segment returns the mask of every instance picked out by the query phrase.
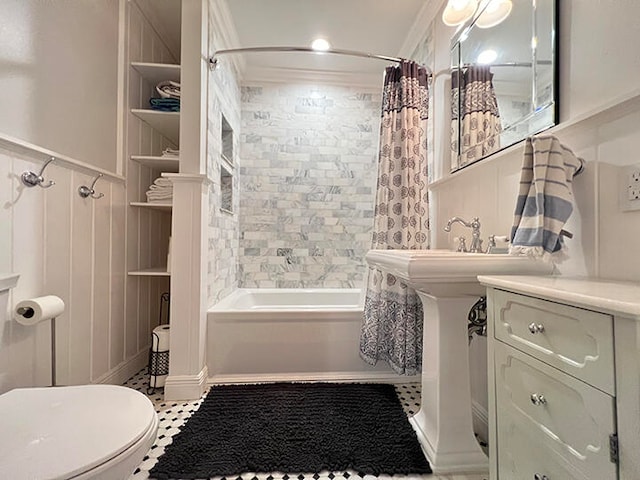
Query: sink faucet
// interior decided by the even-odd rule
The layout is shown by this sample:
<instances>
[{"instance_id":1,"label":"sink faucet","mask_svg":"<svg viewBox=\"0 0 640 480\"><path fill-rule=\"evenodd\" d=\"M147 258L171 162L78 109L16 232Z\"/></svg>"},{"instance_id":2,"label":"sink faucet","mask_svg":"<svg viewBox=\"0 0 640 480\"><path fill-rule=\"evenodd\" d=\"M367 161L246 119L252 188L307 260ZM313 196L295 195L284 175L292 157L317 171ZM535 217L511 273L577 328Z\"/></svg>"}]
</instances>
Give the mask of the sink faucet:
<instances>
[{"instance_id":1,"label":"sink faucet","mask_svg":"<svg viewBox=\"0 0 640 480\"><path fill-rule=\"evenodd\" d=\"M482 241L480 238L480 225L479 217L474 217L472 222L467 222L459 217L455 216L448 220L447 224L444 228L444 232L450 232L453 224L455 223L459 223L468 228L472 228L472 239L470 248L468 252L475 253L482 253Z\"/></svg>"}]
</instances>

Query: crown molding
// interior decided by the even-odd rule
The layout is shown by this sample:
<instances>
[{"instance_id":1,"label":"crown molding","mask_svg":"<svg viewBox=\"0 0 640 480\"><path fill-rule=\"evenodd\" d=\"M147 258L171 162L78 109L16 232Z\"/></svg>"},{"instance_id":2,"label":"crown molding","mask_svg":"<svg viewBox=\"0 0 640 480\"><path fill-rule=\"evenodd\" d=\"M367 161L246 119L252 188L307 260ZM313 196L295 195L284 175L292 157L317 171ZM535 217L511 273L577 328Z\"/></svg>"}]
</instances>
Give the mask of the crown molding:
<instances>
[{"instance_id":1,"label":"crown molding","mask_svg":"<svg viewBox=\"0 0 640 480\"><path fill-rule=\"evenodd\" d=\"M273 67L250 66L246 68L243 78L243 84L261 83L287 83L322 84L357 87L373 90L381 90L383 85L383 76L384 68L381 68L379 72L371 73L359 73L336 71L320 71L316 70Z\"/></svg>"},{"instance_id":2,"label":"crown molding","mask_svg":"<svg viewBox=\"0 0 640 480\"><path fill-rule=\"evenodd\" d=\"M447 0L433 0L424 3L409 31L397 55L404 58L409 58L412 54L426 33L433 20L436 19L439 13L447 2Z\"/></svg>"}]
</instances>

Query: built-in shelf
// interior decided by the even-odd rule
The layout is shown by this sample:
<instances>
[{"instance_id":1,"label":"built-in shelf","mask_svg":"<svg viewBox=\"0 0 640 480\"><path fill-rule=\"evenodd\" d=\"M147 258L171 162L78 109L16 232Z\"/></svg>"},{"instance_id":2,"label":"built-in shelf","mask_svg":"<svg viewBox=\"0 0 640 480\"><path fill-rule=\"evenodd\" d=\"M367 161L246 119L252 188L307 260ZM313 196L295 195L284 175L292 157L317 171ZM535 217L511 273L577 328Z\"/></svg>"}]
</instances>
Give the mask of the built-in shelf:
<instances>
[{"instance_id":1,"label":"built-in shelf","mask_svg":"<svg viewBox=\"0 0 640 480\"><path fill-rule=\"evenodd\" d=\"M128 275L135 276L147 276L166 277L170 277L170 272L165 271L167 270L166 266L164 267L157 267L128 272Z\"/></svg>"},{"instance_id":2,"label":"built-in shelf","mask_svg":"<svg viewBox=\"0 0 640 480\"><path fill-rule=\"evenodd\" d=\"M158 169L164 172L178 173L179 169L179 157L149 156L137 156L131 156L131 160L150 168Z\"/></svg>"},{"instance_id":3,"label":"built-in shelf","mask_svg":"<svg viewBox=\"0 0 640 480\"><path fill-rule=\"evenodd\" d=\"M177 82L180 82L180 66L173 64L145 63L146 62L132 62L131 66L137 71L153 86L154 86L163 81L169 80Z\"/></svg>"},{"instance_id":4,"label":"built-in shelf","mask_svg":"<svg viewBox=\"0 0 640 480\"><path fill-rule=\"evenodd\" d=\"M172 209L172 204L168 203L141 202L130 202L130 206L137 207L156 209L164 210L169 211Z\"/></svg>"},{"instance_id":5,"label":"built-in shelf","mask_svg":"<svg viewBox=\"0 0 640 480\"><path fill-rule=\"evenodd\" d=\"M180 112L167 112L148 109L131 109L131 113L149 125L176 145L179 144Z\"/></svg>"}]
</instances>

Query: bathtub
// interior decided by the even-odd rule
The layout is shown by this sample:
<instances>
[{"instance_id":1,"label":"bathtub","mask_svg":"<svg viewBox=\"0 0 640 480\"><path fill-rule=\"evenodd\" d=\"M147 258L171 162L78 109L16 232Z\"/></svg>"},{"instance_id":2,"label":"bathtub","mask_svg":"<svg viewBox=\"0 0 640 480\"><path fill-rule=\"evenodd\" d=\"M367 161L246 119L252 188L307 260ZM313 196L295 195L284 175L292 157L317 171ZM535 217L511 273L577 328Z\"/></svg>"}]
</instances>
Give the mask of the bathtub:
<instances>
[{"instance_id":1,"label":"bathtub","mask_svg":"<svg viewBox=\"0 0 640 480\"><path fill-rule=\"evenodd\" d=\"M363 313L363 295L361 289L238 289L208 310L207 323L207 364L211 383L227 383L265 381L369 381L410 381L409 377L397 377L383 362L373 367L361 360L358 353L360 329Z\"/></svg>"}]
</instances>

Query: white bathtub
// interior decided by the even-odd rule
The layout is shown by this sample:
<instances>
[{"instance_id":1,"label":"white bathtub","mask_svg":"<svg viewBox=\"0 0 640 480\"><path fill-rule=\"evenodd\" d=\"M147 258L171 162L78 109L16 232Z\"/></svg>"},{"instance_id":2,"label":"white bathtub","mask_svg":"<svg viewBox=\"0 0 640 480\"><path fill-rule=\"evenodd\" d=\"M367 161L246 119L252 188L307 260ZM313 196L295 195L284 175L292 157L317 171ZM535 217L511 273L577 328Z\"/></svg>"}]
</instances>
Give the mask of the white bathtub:
<instances>
[{"instance_id":1,"label":"white bathtub","mask_svg":"<svg viewBox=\"0 0 640 480\"><path fill-rule=\"evenodd\" d=\"M373 367L361 360L358 353L360 328L363 314L363 297L360 289L239 289L208 310L207 363L211 381L215 383L265 381L313 380L358 381L367 380L408 381L408 377L396 377L384 363Z\"/></svg>"}]
</instances>

